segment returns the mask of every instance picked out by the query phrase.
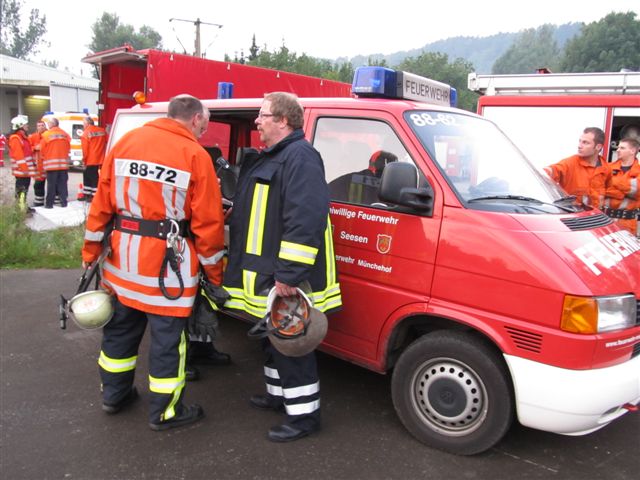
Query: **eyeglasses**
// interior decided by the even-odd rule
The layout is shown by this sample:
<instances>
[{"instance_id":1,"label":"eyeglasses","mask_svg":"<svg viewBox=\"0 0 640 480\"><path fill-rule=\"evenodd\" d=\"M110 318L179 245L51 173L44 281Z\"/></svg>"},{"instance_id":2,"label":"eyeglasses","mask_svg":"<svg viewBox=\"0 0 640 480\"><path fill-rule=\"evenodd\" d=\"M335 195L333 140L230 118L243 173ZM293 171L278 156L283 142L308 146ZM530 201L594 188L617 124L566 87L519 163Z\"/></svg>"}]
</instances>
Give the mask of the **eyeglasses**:
<instances>
[{"instance_id":1,"label":"eyeglasses","mask_svg":"<svg viewBox=\"0 0 640 480\"><path fill-rule=\"evenodd\" d=\"M258 118L262 119L264 118L273 117L274 115L275 114L271 114L260 112L259 111Z\"/></svg>"}]
</instances>

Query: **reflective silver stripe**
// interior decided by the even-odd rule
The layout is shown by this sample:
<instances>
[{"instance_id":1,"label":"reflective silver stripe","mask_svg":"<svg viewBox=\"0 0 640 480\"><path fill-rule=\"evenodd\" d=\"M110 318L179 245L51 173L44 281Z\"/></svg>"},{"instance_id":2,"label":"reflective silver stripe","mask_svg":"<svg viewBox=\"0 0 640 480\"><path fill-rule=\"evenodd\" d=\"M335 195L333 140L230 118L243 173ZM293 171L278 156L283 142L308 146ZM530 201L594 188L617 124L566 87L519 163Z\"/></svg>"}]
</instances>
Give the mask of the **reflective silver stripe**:
<instances>
[{"instance_id":1,"label":"reflective silver stripe","mask_svg":"<svg viewBox=\"0 0 640 480\"><path fill-rule=\"evenodd\" d=\"M275 386L270 384L266 384L266 389L268 393L274 396L281 397L283 396L283 392L281 387L279 386Z\"/></svg>"},{"instance_id":2,"label":"reflective silver stripe","mask_svg":"<svg viewBox=\"0 0 640 480\"><path fill-rule=\"evenodd\" d=\"M298 387L286 388L283 389L283 394L286 399L291 399L315 394L319 392L319 382L308 385Z\"/></svg>"},{"instance_id":3,"label":"reflective silver stripe","mask_svg":"<svg viewBox=\"0 0 640 480\"><path fill-rule=\"evenodd\" d=\"M158 287L158 277L145 276L137 273L133 273L119 269L112 264L105 261L104 265L104 269L117 277L130 282L149 287ZM165 287L176 288L180 286L177 278L174 274L164 278ZM198 283L198 276L189 276L184 278L183 276L185 288L190 288L196 286Z\"/></svg>"},{"instance_id":4,"label":"reflective silver stripe","mask_svg":"<svg viewBox=\"0 0 640 480\"><path fill-rule=\"evenodd\" d=\"M149 387L152 392L158 393L171 394L175 390L179 388L184 387L185 383L185 379L177 377L175 378L159 378L153 377L149 374Z\"/></svg>"},{"instance_id":5,"label":"reflective silver stripe","mask_svg":"<svg viewBox=\"0 0 640 480\"><path fill-rule=\"evenodd\" d=\"M121 287L113 282L108 281L105 279L104 281L113 289L118 296L123 296L123 297L138 301L147 305L165 307L192 308L195 299L195 295L191 296L182 295L179 299L173 300L166 299L163 295L154 296L143 294Z\"/></svg>"},{"instance_id":6,"label":"reflective silver stripe","mask_svg":"<svg viewBox=\"0 0 640 480\"><path fill-rule=\"evenodd\" d=\"M123 272L130 270L129 264L128 253L128 245L132 235L124 232L120 232L121 236L120 237L120 241L118 247L120 259L120 266Z\"/></svg>"},{"instance_id":7,"label":"reflective silver stripe","mask_svg":"<svg viewBox=\"0 0 640 480\"><path fill-rule=\"evenodd\" d=\"M635 198L638 192L638 182L639 184L638 178L632 178L630 182L630 190L627 194L626 196L631 198Z\"/></svg>"},{"instance_id":8,"label":"reflective silver stripe","mask_svg":"<svg viewBox=\"0 0 640 480\"><path fill-rule=\"evenodd\" d=\"M142 241L142 237L138 235L130 235L130 241L126 244L128 259L127 258L128 267L128 271L132 273L138 274L139 270L139 254L141 246Z\"/></svg>"},{"instance_id":9,"label":"reflective silver stripe","mask_svg":"<svg viewBox=\"0 0 640 480\"><path fill-rule=\"evenodd\" d=\"M313 265L318 251L318 249L301 244L285 241L281 241L279 253L279 257L284 259L306 264Z\"/></svg>"},{"instance_id":10,"label":"reflective silver stripe","mask_svg":"<svg viewBox=\"0 0 640 480\"><path fill-rule=\"evenodd\" d=\"M129 185L128 190L124 193L127 198L128 196L129 203L128 210L131 214L131 216L138 218L142 218L142 209L138 200L139 194L139 179L135 178L129 178Z\"/></svg>"},{"instance_id":11,"label":"reflective silver stripe","mask_svg":"<svg viewBox=\"0 0 640 480\"><path fill-rule=\"evenodd\" d=\"M115 179L115 191L116 207L118 212L121 213L127 212L130 213L126 205L125 200L125 194L124 187L125 179L124 177L116 176Z\"/></svg>"},{"instance_id":12,"label":"reflective silver stripe","mask_svg":"<svg viewBox=\"0 0 640 480\"><path fill-rule=\"evenodd\" d=\"M314 401L302 404L286 405L286 413L289 415L299 415L312 413L320 408L320 399Z\"/></svg>"},{"instance_id":13,"label":"reflective silver stripe","mask_svg":"<svg viewBox=\"0 0 640 480\"><path fill-rule=\"evenodd\" d=\"M137 360L137 356L132 357L125 359L112 359L107 356L102 350L99 357L98 364L105 370L112 373L120 373L133 370L135 369Z\"/></svg>"},{"instance_id":14,"label":"reflective silver stripe","mask_svg":"<svg viewBox=\"0 0 640 480\"><path fill-rule=\"evenodd\" d=\"M85 230L84 240L91 241L99 242L103 240L104 236L104 232L102 231L93 232L88 230Z\"/></svg>"},{"instance_id":15,"label":"reflective silver stripe","mask_svg":"<svg viewBox=\"0 0 640 480\"><path fill-rule=\"evenodd\" d=\"M203 257L202 255L198 254L197 256L199 260L202 265L212 265L216 264L223 259L224 255L227 251L223 249L223 250L217 252L213 255L209 257Z\"/></svg>"},{"instance_id":16,"label":"reflective silver stripe","mask_svg":"<svg viewBox=\"0 0 640 480\"><path fill-rule=\"evenodd\" d=\"M264 369L264 375L269 378L278 379L280 379L278 371L275 369L270 368L265 366Z\"/></svg>"},{"instance_id":17,"label":"reflective silver stripe","mask_svg":"<svg viewBox=\"0 0 640 480\"><path fill-rule=\"evenodd\" d=\"M246 252L252 254L261 255L262 251L262 238L266 214L269 186L257 183L254 190L250 215L249 226L247 234Z\"/></svg>"}]
</instances>

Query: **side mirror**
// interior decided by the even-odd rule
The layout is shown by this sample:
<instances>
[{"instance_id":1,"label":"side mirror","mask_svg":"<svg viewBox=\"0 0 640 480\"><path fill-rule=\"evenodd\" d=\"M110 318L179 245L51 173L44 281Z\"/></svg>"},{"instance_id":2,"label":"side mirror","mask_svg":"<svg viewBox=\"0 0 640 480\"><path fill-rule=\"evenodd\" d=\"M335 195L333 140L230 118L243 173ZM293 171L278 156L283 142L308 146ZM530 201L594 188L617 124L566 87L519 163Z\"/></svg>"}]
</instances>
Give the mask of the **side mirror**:
<instances>
[{"instance_id":1,"label":"side mirror","mask_svg":"<svg viewBox=\"0 0 640 480\"><path fill-rule=\"evenodd\" d=\"M400 206L419 213L426 216L432 215L434 203L434 193L430 185L418 187L418 172L415 166L409 163L403 162L394 162L387 165L382 174L380 188L378 196L384 202Z\"/></svg>"}]
</instances>

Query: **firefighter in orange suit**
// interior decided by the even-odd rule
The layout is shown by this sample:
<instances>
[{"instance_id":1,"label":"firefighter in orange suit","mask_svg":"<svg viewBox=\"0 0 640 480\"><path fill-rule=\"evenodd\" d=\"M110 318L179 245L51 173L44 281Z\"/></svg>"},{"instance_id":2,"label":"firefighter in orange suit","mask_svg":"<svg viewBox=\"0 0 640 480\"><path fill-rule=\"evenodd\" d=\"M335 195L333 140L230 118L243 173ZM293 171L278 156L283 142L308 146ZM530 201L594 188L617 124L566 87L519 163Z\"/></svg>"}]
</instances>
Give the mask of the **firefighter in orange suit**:
<instances>
[{"instance_id":1,"label":"firefighter in orange suit","mask_svg":"<svg viewBox=\"0 0 640 480\"><path fill-rule=\"evenodd\" d=\"M104 327L99 363L103 392L103 411L115 414L138 396L133 383L139 345L148 323L152 332L149 357L150 427L157 431L189 424L205 416L198 404L183 405L187 340L184 331L199 287L199 264L210 283L221 291L224 244L224 222L220 190L210 157L196 140L207 130L209 114L198 99L188 95L180 95L170 100L167 118L159 118L125 134L107 155L100 175L97 192L92 202L88 217L82 254L84 266L97 259L102 250L102 240L108 241L111 249L103 264L103 285L115 294L114 316ZM113 230L109 237L106 232L112 220Z\"/></svg>"},{"instance_id":2,"label":"firefighter in orange suit","mask_svg":"<svg viewBox=\"0 0 640 480\"><path fill-rule=\"evenodd\" d=\"M45 190L46 174L44 170L42 158L40 151L40 144L42 139L42 135L46 130L46 126L43 120L37 121L36 131L28 137L32 147L36 170L34 177L34 206L36 207L44 205L45 197Z\"/></svg>"},{"instance_id":3,"label":"firefighter in orange suit","mask_svg":"<svg viewBox=\"0 0 640 480\"><path fill-rule=\"evenodd\" d=\"M60 198L61 207L67 207L68 191L68 163L70 148L70 138L68 134L59 127L59 122L57 118L51 117L47 122L48 130L43 133L40 145L40 152L42 157L43 167L46 173L46 189L45 208L52 209L56 195Z\"/></svg>"},{"instance_id":4,"label":"firefighter in orange suit","mask_svg":"<svg viewBox=\"0 0 640 480\"><path fill-rule=\"evenodd\" d=\"M15 194L17 199L22 194L26 196L31 181L31 177L35 175L35 164L33 158L32 149L28 139L28 117L24 115L18 115L11 120L13 132L9 138L9 154L11 161L12 173L15 178Z\"/></svg>"},{"instance_id":5,"label":"firefighter in orange suit","mask_svg":"<svg viewBox=\"0 0 640 480\"><path fill-rule=\"evenodd\" d=\"M640 143L637 138L625 137L618 142L617 155L617 161L609 165L612 176L611 185L606 191L605 205L604 212L611 217L616 219L619 226L640 237L639 221L640 215L640 164L637 157L640 147Z\"/></svg>"},{"instance_id":6,"label":"firefighter in orange suit","mask_svg":"<svg viewBox=\"0 0 640 480\"><path fill-rule=\"evenodd\" d=\"M605 160L601 155L605 139L604 132L598 127L589 127L584 130L579 140L578 153L555 164L545 167L547 174L561 186L568 194L576 196L577 200L596 208L602 208L606 189L609 185L611 175Z\"/></svg>"},{"instance_id":7,"label":"firefighter in orange suit","mask_svg":"<svg viewBox=\"0 0 640 480\"><path fill-rule=\"evenodd\" d=\"M108 137L105 129L94 124L94 120L88 115L83 119L84 129L81 139L83 158L85 168L83 174L83 197L85 201L90 202L95 194L97 189L99 169L103 163Z\"/></svg>"}]
</instances>

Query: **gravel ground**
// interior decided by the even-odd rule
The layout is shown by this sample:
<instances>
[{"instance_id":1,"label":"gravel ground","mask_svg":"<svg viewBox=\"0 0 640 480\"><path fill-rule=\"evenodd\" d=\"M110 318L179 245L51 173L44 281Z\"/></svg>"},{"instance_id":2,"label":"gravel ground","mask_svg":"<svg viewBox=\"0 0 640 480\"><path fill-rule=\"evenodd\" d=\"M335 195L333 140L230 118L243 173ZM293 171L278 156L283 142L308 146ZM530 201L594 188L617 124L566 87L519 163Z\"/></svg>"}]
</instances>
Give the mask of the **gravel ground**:
<instances>
[{"instance_id":1,"label":"gravel ground","mask_svg":"<svg viewBox=\"0 0 640 480\"><path fill-rule=\"evenodd\" d=\"M0 167L0 204L4 205L13 203L15 192L15 178L11 173L10 161L6 158L5 158L3 167ZM82 184L82 173L70 171L68 184L69 194L69 201L75 200L77 196L79 184ZM33 187L33 179L28 192L28 201L29 205L33 205L34 196Z\"/></svg>"}]
</instances>

